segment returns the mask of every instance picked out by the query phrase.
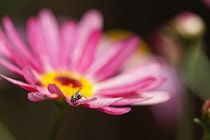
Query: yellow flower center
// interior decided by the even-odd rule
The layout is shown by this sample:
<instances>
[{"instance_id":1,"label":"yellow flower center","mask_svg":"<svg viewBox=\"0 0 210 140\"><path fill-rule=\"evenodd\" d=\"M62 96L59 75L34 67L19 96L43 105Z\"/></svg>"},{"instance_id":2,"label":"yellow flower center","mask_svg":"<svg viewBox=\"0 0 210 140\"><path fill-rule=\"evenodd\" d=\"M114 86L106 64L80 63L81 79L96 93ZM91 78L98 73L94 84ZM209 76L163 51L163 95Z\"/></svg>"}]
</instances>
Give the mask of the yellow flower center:
<instances>
[{"instance_id":1,"label":"yellow flower center","mask_svg":"<svg viewBox=\"0 0 210 140\"><path fill-rule=\"evenodd\" d=\"M82 76L78 74L71 72L53 72L51 73L43 74L41 80L42 81L42 85L46 87L50 84L56 84L60 89L63 93L65 95L69 97L70 97L74 94L81 88L82 88L80 92L83 96L88 97L90 97L92 95L93 91L93 85L86 79Z\"/></svg>"}]
</instances>

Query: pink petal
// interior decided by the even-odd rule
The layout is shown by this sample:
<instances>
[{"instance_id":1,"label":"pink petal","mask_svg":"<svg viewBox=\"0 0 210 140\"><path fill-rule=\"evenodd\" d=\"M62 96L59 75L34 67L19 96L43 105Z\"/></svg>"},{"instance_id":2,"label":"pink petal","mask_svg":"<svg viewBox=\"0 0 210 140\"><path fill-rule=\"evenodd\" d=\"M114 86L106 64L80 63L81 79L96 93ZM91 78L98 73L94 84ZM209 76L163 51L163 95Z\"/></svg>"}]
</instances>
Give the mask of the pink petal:
<instances>
[{"instance_id":1,"label":"pink petal","mask_svg":"<svg viewBox=\"0 0 210 140\"><path fill-rule=\"evenodd\" d=\"M33 55L36 56L36 61L43 67L39 67L40 71L42 71L51 70L51 66L49 58L50 59L51 57L49 55L43 40L40 29L38 24L38 20L35 18L29 18L27 22L27 36L30 44L33 51Z\"/></svg>"},{"instance_id":2,"label":"pink petal","mask_svg":"<svg viewBox=\"0 0 210 140\"><path fill-rule=\"evenodd\" d=\"M143 88L151 87L151 85L153 85L157 80L155 78L151 77L148 77L144 79L139 79L139 81L137 81L131 82L127 81L127 84L123 85L110 88L101 89L96 92L97 95L116 96L114 97L118 96L122 96L130 94L139 90L141 91L145 89Z\"/></svg>"},{"instance_id":3,"label":"pink petal","mask_svg":"<svg viewBox=\"0 0 210 140\"><path fill-rule=\"evenodd\" d=\"M61 96L56 93L50 93L48 89L48 88L40 86L37 86L37 90L41 93L45 95L51 99L56 100L58 100Z\"/></svg>"},{"instance_id":4,"label":"pink petal","mask_svg":"<svg viewBox=\"0 0 210 140\"><path fill-rule=\"evenodd\" d=\"M156 81L155 81L148 85L144 87L140 90L137 91L148 91L157 89L159 87L167 81L166 78L156 78Z\"/></svg>"},{"instance_id":5,"label":"pink petal","mask_svg":"<svg viewBox=\"0 0 210 140\"><path fill-rule=\"evenodd\" d=\"M150 99L153 97L138 98L140 97L134 98L123 97L122 99L116 102L111 104L111 105L116 106L121 106L130 105L138 102L142 102Z\"/></svg>"},{"instance_id":6,"label":"pink petal","mask_svg":"<svg viewBox=\"0 0 210 140\"><path fill-rule=\"evenodd\" d=\"M93 31L100 31L102 28L102 18L101 13L95 10L91 10L87 12L86 13L82 18L78 25L77 36L78 34L76 41L72 58L72 66L74 70L76 66L79 62L80 64L80 58L84 56L82 56L84 51L82 50L85 48L87 40Z\"/></svg>"},{"instance_id":7,"label":"pink petal","mask_svg":"<svg viewBox=\"0 0 210 140\"><path fill-rule=\"evenodd\" d=\"M2 47L7 50L8 54L9 52L8 58L20 67L22 68L22 67L26 65L25 59L24 61L21 56L16 52L18 51L15 51L12 47L10 43L7 39L5 35L1 29L0 30L0 39L1 43L0 45L3 45L0 47Z\"/></svg>"},{"instance_id":8,"label":"pink petal","mask_svg":"<svg viewBox=\"0 0 210 140\"><path fill-rule=\"evenodd\" d=\"M126 40L121 41L116 43L112 46L105 52L103 56L99 57L96 61L92 66L91 65L89 70L88 68L88 76L95 80L96 81L101 81L116 73L121 67L124 63L133 53L136 49L139 44L139 38L135 36L133 36Z\"/></svg>"},{"instance_id":9,"label":"pink petal","mask_svg":"<svg viewBox=\"0 0 210 140\"><path fill-rule=\"evenodd\" d=\"M75 44L75 41L77 36L76 32L77 26L75 22L69 21L67 21L63 23L61 27L61 41L60 43L62 47L63 45L63 49L60 49L60 54L62 54L61 59L62 68L70 68L71 66L71 62L70 60L72 56L73 48Z\"/></svg>"},{"instance_id":10,"label":"pink petal","mask_svg":"<svg viewBox=\"0 0 210 140\"><path fill-rule=\"evenodd\" d=\"M31 91L37 91L37 90L34 86L20 81L16 80L10 78L0 74L0 76L4 78L12 83L17 85L23 88L24 89Z\"/></svg>"},{"instance_id":11,"label":"pink petal","mask_svg":"<svg viewBox=\"0 0 210 140\"><path fill-rule=\"evenodd\" d=\"M70 98L66 98L66 101L71 105L75 107L76 107L80 105L86 104L93 101L97 100L97 98L95 97L91 97L93 98L89 98L84 100L78 100L77 103L76 101L74 105L71 101L70 103Z\"/></svg>"},{"instance_id":12,"label":"pink petal","mask_svg":"<svg viewBox=\"0 0 210 140\"><path fill-rule=\"evenodd\" d=\"M101 108L97 108L97 110L104 112L108 114L117 115L121 115L127 113L132 109L130 108L123 108L109 107L105 107Z\"/></svg>"},{"instance_id":13,"label":"pink petal","mask_svg":"<svg viewBox=\"0 0 210 140\"><path fill-rule=\"evenodd\" d=\"M6 32L8 36L9 37L11 42L14 43L14 46L17 47L18 50L25 56L27 56L27 58L30 58L31 55L28 49L24 43L21 39L19 35L18 35L16 30L12 22L9 17L4 17L3 20L3 24L6 30Z\"/></svg>"},{"instance_id":14,"label":"pink petal","mask_svg":"<svg viewBox=\"0 0 210 140\"><path fill-rule=\"evenodd\" d=\"M103 25L103 19L101 14L100 11L95 10L91 9L92 10L87 11L83 16L81 20L80 19L79 27L82 32L83 29L83 31L87 30L85 31L91 31L101 29Z\"/></svg>"},{"instance_id":15,"label":"pink petal","mask_svg":"<svg viewBox=\"0 0 210 140\"><path fill-rule=\"evenodd\" d=\"M91 97L93 98L89 98L85 100L80 101L79 105L80 104L84 104L97 100L97 98L95 97Z\"/></svg>"},{"instance_id":16,"label":"pink petal","mask_svg":"<svg viewBox=\"0 0 210 140\"><path fill-rule=\"evenodd\" d=\"M10 40L10 41L16 49L16 51L20 53L21 54L21 58L22 56L27 62L28 63L32 66L37 70L37 63L34 63L37 61L33 61L35 60L31 57L32 55L30 51L29 51L27 46L25 44L21 39L16 30L12 22L9 17L4 17L3 20L3 24L6 30L6 32Z\"/></svg>"},{"instance_id":17,"label":"pink petal","mask_svg":"<svg viewBox=\"0 0 210 140\"><path fill-rule=\"evenodd\" d=\"M24 77L26 81L35 87L36 87L35 78L33 73L30 67L27 66L23 68Z\"/></svg>"},{"instance_id":18,"label":"pink petal","mask_svg":"<svg viewBox=\"0 0 210 140\"><path fill-rule=\"evenodd\" d=\"M46 50L50 56L52 61L51 62L55 68L56 68L58 63L57 63L60 59L54 56L59 56L59 48L60 50L59 41L59 30L57 22L55 17L52 12L46 9L45 9L41 11L39 15L38 22L39 27L38 30L40 31L43 43Z\"/></svg>"},{"instance_id":19,"label":"pink petal","mask_svg":"<svg viewBox=\"0 0 210 140\"><path fill-rule=\"evenodd\" d=\"M5 45L5 43L2 37L0 37L0 51L1 49L0 54L2 55L8 57L6 58L11 58L11 55Z\"/></svg>"},{"instance_id":20,"label":"pink petal","mask_svg":"<svg viewBox=\"0 0 210 140\"><path fill-rule=\"evenodd\" d=\"M27 35L29 42L30 43L33 54L34 55L36 55L37 56L36 61L38 61L39 63L43 62L40 60L42 60L42 56L45 55L45 51L46 50L42 49L43 44L41 39L40 38L39 33L38 35L37 19L33 18L29 18L27 21L27 28L26 32L27 30ZM40 52L43 50L43 53Z\"/></svg>"},{"instance_id":21,"label":"pink petal","mask_svg":"<svg viewBox=\"0 0 210 140\"><path fill-rule=\"evenodd\" d=\"M48 87L47 87L49 92L53 94L57 94L61 96L63 96L63 94L59 87L55 84L49 84Z\"/></svg>"},{"instance_id":22,"label":"pink petal","mask_svg":"<svg viewBox=\"0 0 210 140\"><path fill-rule=\"evenodd\" d=\"M89 102L86 104L83 105L90 108L100 108L108 106L120 100L121 99L123 98L119 97L121 98L116 98L102 97L97 97L97 100L90 102Z\"/></svg>"},{"instance_id":23,"label":"pink petal","mask_svg":"<svg viewBox=\"0 0 210 140\"><path fill-rule=\"evenodd\" d=\"M144 98L149 97L153 97L149 100L144 101L142 102L132 104L134 105L150 105L157 104L168 101L170 98L171 97L169 93L168 92L160 91L151 91L149 92L140 92L139 95L141 97L146 97Z\"/></svg>"},{"instance_id":24,"label":"pink petal","mask_svg":"<svg viewBox=\"0 0 210 140\"><path fill-rule=\"evenodd\" d=\"M51 99L44 94L39 92L30 92L32 93L28 93L28 98L29 100L34 102L41 101L49 99Z\"/></svg>"},{"instance_id":25,"label":"pink petal","mask_svg":"<svg viewBox=\"0 0 210 140\"><path fill-rule=\"evenodd\" d=\"M11 71L17 74L22 77L23 77L23 73L21 69L12 64L6 60L5 60L0 57L0 64L1 64L7 68Z\"/></svg>"},{"instance_id":26,"label":"pink petal","mask_svg":"<svg viewBox=\"0 0 210 140\"><path fill-rule=\"evenodd\" d=\"M114 77L102 82L97 84L97 88L98 90L102 89L115 88L113 87L125 86L130 83L132 83L136 81L150 77L151 77L151 75L156 73L159 72L162 67L162 66L160 62L161 61L157 61L150 64L145 65L147 66L142 66L135 68L129 69Z\"/></svg>"},{"instance_id":27,"label":"pink petal","mask_svg":"<svg viewBox=\"0 0 210 140\"><path fill-rule=\"evenodd\" d=\"M78 67L77 70L81 73L82 73L87 70L87 69L92 63L95 57L96 51L98 44L99 41L101 37L101 31L95 31L93 32L92 32L88 39L84 48L82 54L80 58L80 60L77 66Z\"/></svg>"}]
</instances>

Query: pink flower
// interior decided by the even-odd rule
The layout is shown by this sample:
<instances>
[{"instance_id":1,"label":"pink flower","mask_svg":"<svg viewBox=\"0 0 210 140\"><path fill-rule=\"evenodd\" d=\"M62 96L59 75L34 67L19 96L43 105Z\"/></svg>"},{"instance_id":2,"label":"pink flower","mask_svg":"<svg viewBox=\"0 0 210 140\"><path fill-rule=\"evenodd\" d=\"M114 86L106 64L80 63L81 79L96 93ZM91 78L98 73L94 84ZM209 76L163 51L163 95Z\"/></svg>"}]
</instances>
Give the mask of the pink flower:
<instances>
[{"instance_id":1,"label":"pink flower","mask_svg":"<svg viewBox=\"0 0 210 140\"><path fill-rule=\"evenodd\" d=\"M155 115L155 119L157 119L157 121L165 130L170 131L176 127L178 122L182 116L183 108L183 100L184 92L185 90L183 81L180 73L178 68L175 67L169 63L165 62L164 68L162 69L163 71L153 76L160 77L164 76L168 79L166 82L156 89L157 90L161 90L168 91L170 94L171 98L169 102L165 102L152 107L153 111ZM163 58L159 58L157 59L161 59Z\"/></svg>"},{"instance_id":2,"label":"pink flower","mask_svg":"<svg viewBox=\"0 0 210 140\"><path fill-rule=\"evenodd\" d=\"M210 0L200 0L209 8L210 8Z\"/></svg>"},{"instance_id":3,"label":"pink flower","mask_svg":"<svg viewBox=\"0 0 210 140\"><path fill-rule=\"evenodd\" d=\"M102 16L98 11L92 10L87 12L78 23L71 20L64 21L60 26L53 14L47 10L42 10L38 17L31 17L26 23L28 43L23 41L8 16L3 18L3 24L5 29L5 33L0 29L0 47L2 55L6 58L0 58L0 63L26 80L26 82L18 81L2 75L0 76L11 82L29 91L28 95L28 99L32 101L40 101L50 99L60 102L66 102L73 106L81 105L89 108L93 108L109 114L118 115L126 113L130 111L130 107L123 107L119 108L119 106L153 104L163 102L169 100L169 94L164 91L152 91L156 88L163 84L166 79L164 77L156 78L150 75L159 72L162 66L161 62L157 61L143 66L136 66L132 68L121 69L126 60L134 53L139 44L140 40L136 35L116 42L111 44L107 44L102 41L104 38L102 35Z\"/></svg>"}]
</instances>

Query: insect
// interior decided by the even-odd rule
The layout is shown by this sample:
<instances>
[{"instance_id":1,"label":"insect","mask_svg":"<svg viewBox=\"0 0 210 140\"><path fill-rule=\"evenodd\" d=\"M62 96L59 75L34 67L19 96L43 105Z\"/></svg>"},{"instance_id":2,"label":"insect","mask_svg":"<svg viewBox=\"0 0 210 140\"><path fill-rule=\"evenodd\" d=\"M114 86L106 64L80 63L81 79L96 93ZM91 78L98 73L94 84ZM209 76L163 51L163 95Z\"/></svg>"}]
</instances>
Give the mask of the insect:
<instances>
[{"instance_id":1,"label":"insect","mask_svg":"<svg viewBox=\"0 0 210 140\"><path fill-rule=\"evenodd\" d=\"M81 94L80 91L82 88L80 88L76 93L71 96L70 102L74 105L76 106L76 102L82 98L83 97L87 98Z\"/></svg>"}]
</instances>

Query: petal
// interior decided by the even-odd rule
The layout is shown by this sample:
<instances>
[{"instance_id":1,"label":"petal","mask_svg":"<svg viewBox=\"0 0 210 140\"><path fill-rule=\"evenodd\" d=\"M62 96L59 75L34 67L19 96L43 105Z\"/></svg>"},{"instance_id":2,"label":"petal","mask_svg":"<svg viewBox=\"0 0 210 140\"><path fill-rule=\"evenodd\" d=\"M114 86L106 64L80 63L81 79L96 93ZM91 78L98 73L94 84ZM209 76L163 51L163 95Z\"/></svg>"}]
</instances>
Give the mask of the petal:
<instances>
[{"instance_id":1,"label":"petal","mask_svg":"<svg viewBox=\"0 0 210 140\"><path fill-rule=\"evenodd\" d=\"M141 91L146 91L155 90L162 85L167 81L166 78L156 78L156 80L150 84L144 87L140 90L141 89L137 90L140 92Z\"/></svg>"},{"instance_id":2,"label":"petal","mask_svg":"<svg viewBox=\"0 0 210 140\"><path fill-rule=\"evenodd\" d=\"M155 78L151 77L148 77L144 79L139 79L141 80L133 82L129 82L126 84L122 86L118 86L110 88L101 89L96 92L96 95L100 95L113 96L122 96L130 94L139 90L143 92L144 88L152 87L150 86L153 85L157 80Z\"/></svg>"},{"instance_id":3,"label":"petal","mask_svg":"<svg viewBox=\"0 0 210 140\"><path fill-rule=\"evenodd\" d=\"M0 50L1 50L0 53L1 55L6 56L7 58L11 58L11 54L9 53L8 49L6 48L5 43L3 39L2 36L0 36ZM1 29L0 29L1 30ZM2 32L2 31L1 32Z\"/></svg>"},{"instance_id":4,"label":"petal","mask_svg":"<svg viewBox=\"0 0 210 140\"><path fill-rule=\"evenodd\" d=\"M111 104L111 105L116 106L121 106L130 105L138 102L142 102L150 99L153 97L138 98L140 97L134 98L130 97L132 98L124 97L122 99L116 102Z\"/></svg>"},{"instance_id":5,"label":"petal","mask_svg":"<svg viewBox=\"0 0 210 140\"><path fill-rule=\"evenodd\" d=\"M17 53L18 51L20 55L21 53L21 57L23 57L27 63L28 63L32 66L37 70L38 70L37 67L38 67L36 61L34 61L33 57L31 57L32 55L25 43L22 41L15 28L12 22L9 17L4 17L3 20L3 24L6 30L6 32L11 43L16 49Z\"/></svg>"},{"instance_id":6,"label":"petal","mask_svg":"<svg viewBox=\"0 0 210 140\"><path fill-rule=\"evenodd\" d=\"M77 35L78 35L76 39L76 43L75 45L73 54L72 59L72 68L75 69L80 60L81 57L83 57L82 55L84 51L83 50L85 47L87 40L93 31L100 31L102 28L102 16L100 12L95 10L90 10L84 15L78 25Z\"/></svg>"},{"instance_id":7,"label":"petal","mask_svg":"<svg viewBox=\"0 0 210 140\"><path fill-rule=\"evenodd\" d=\"M97 100L97 98L95 97L91 97L93 98L89 98L85 100L82 101L81 100L79 104L87 104L85 103L91 102Z\"/></svg>"},{"instance_id":8,"label":"petal","mask_svg":"<svg viewBox=\"0 0 210 140\"><path fill-rule=\"evenodd\" d=\"M30 67L27 66L23 68L24 77L27 82L36 87L35 78L35 77Z\"/></svg>"},{"instance_id":9,"label":"petal","mask_svg":"<svg viewBox=\"0 0 210 140\"><path fill-rule=\"evenodd\" d=\"M117 115L121 115L127 113L131 110L131 108L127 108L126 106L126 108L122 108L110 107L104 107L102 108L97 108L97 110L101 111L108 114Z\"/></svg>"},{"instance_id":10,"label":"petal","mask_svg":"<svg viewBox=\"0 0 210 140\"><path fill-rule=\"evenodd\" d=\"M28 93L28 98L29 100L34 102L41 101L49 99L51 99L44 94L39 92L30 92L32 93Z\"/></svg>"},{"instance_id":11,"label":"petal","mask_svg":"<svg viewBox=\"0 0 210 140\"><path fill-rule=\"evenodd\" d=\"M53 69L51 67L50 60L48 60L52 57L50 57L47 49L44 43L42 36L41 30L39 26L38 21L37 19L32 17L33 18L29 18L27 22L27 36L33 52L33 55L36 56L36 61L43 67L39 67L40 70L43 71L49 70Z\"/></svg>"},{"instance_id":12,"label":"petal","mask_svg":"<svg viewBox=\"0 0 210 140\"><path fill-rule=\"evenodd\" d=\"M142 79L144 79L148 77L151 77L151 75L156 73L159 72L162 67L162 63L159 62L161 61L155 61L155 62L148 64L144 66L140 66L136 68L129 69L114 77L102 82L97 84L97 89L102 89L111 88L119 86L125 86L129 83L134 83L132 82L138 81Z\"/></svg>"},{"instance_id":13,"label":"petal","mask_svg":"<svg viewBox=\"0 0 210 140\"><path fill-rule=\"evenodd\" d=\"M139 95L141 97L153 97L149 100L148 100L141 102L135 103L132 105L150 105L157 104L168 101L170 98L171 97L169 93L168 92L160 91L152 91L148 92L140 92Z\"/></svg>"},{"instance_id":14,"label":"petal","mask_svg":"<svg viewBox=\"0 0 210 140\"><path fill-rule=\"evenodd\" d=\"M10 78L0 74L0 76L4 78L12 83L17 85L23 88L24 89L31 91L37 91L36 87L34 87L34 86L20 81L16 80Z\"/></svg>"},{"instance_id":15,"label":"petal","mask_svg":"<svg viewBox=\"0 0 210 140\"><path fill-rule=\"evenodd\" d=\"M101 31L93 31L89 37L87 41L83 50L82 55L80 58L80 60L77 66L77 70L81 73L85 72L87 69L92 63L95 57L96 52L98 45L98 43L101 37Z\"/></svg>"},{"instance_id":16,"label":"petal","mask_svg":"<svg viewBox=\"0 0 210 140\"><path fill-rule=\"evenodd\" d=\"M61 96L63 96L63 94L59 87L55 84L49 84L48 87L47 87L49 92L53 94L57 94Z\"/></svg>"},{"instance_id":17,"label":"petal","mask_svg":"<svg viewBox=\"0 0 210 140\"><path fill-rule=\"evenodd\" d=\"M79 24L79 27L82 32L83 30L85 34L85 31L91 31L97 29L97 30L102 28L103 24L103 18L100 12L101 11L99 11L92 9L88 11L83 15L83 16Z\"/></svg>"},{"instance_id":18,"label":"petal","mask_svg":"<svg viewBox=\"0 0 210 140\"><path fill-rule=\"evenodd\" d=\"M75 107L79 106L80 105L87 104L87 103L97 100L97 98L95 97L90 98L83 100L79 100L73 104L70 100L72 100L70 98L66 97L66 101L71 105ZM86 105L84 105L84 106L85 106Z\"/></svg>"},{"instance_id":19,"label":"petal","mask_svg":"<svg viewBox=\"0 0 210 140\"><path fill-rule=\"evenodd\" d=\"M63 49L60 49L60 54L62 54L61 58L61 62L60 62L62 66L62 68L70 68L71 66L71 62L70 60L72 56L73 48L74 47L77 34L76 33L77 26L75 22L71 21L68 21L64 22L61 26L61 41L60 43L63 47Z\"/></svg>"},{"instance_id":20,"label":"petal","mask_svg":"<svg viewBox=\"0 0 210 140\"><path fill-rule=\"evenodd\" d=\"M38 26L37 19L32 17L28 19L27 22L27 27L26 25L27 29L27 34L28 40L32 50L34 56L35 55L37 56L36 61L39 61L37 62L41 63L43 58L42 58L45 54L46 53L45 49L42 49L43 44L41 38L40 40L40 36L38 32Z\"/></svg>"},{"instance_id":21,"label":"petal","mask_svg":"<svg viewBox=\"0 0 210 140\"><path fill-rule=\"evenodd\" d=\"M97 97L97 100L90 102L86 104L83 105L90 108L100 108L108 106L120 100L121 99L123 98L119 97L121 98L115 98L101 97Z\"/></svg>"},{"instance_id":22,"label":"petal","mask_svg":"<svg viewBox=\"0 0 210 140\"><path fill-rule=\"evenodd\" d=\"M24 61L21 56L16 52L18 51L15 51L12 47L10 43L1 29L0 30L0 43L1 41L0 45L3 45L0 47L2 47L7 50L8 54L9 52L8 58L20 67L22 68L22 67L26 65L25 59Z\"/></svg>"},{"instance_id":23,"label":"petal","mask_svg":"<svg viewBox=\"0 0 210 140\"><path fill-rule=\"evenodd\" d=\"M31 55L28 49L24 43L21 39L16 30L10 18L6 16L6 17L3 18L3 24L6 30L6 32L10 40L18 50L19 51L23 54L21 55L27 56L27 58L30 58Z\"/></svg>"},{"instance_id":24,"label":"petal","mask_svg":"<svg viewBox=\"0 0 210 140\"><path fill-rule=\"evenodd\" d=\"M52 12L46 9L44 9L39 13L38 22L39 27L38 30L39 30L41 34L40 34L42 38L44 45L45 48L51 58L52 61L51 62L54 67L57 67L57 63L60 59L54 56L59 56L59 51L60 47L59 42L59 30L57 22L55 17Z\"/></svg>"},{"instance_id":25,"label":"petal","mask_svg":"<svg viewBox=\"0 0 210 140\"><path fill-rule=\"evenodd\" d=\"M1 64L11 71L17 74L22 77L23 77L23 73L21 69L7 61L8 60L5 60L0 57L0 64Z\"/></svg>"},{"instance_id":26,"label":"petal","mask_svg":"<svg viewBox=\"0 0 210 140\"><path fill-rule=\"evenodd\" d=\"M92 66L91 65L89 70L88 68L88 76L95 80L96 81L101 81L116 73L121 67L124 63L133 53L136 49L138 45L140 40L139 39L137 36L133 36L126 40L123 40L116 43L112 46L105 52L103 56L99 57L96 61Z\"/></svg>"}]
</instances>

